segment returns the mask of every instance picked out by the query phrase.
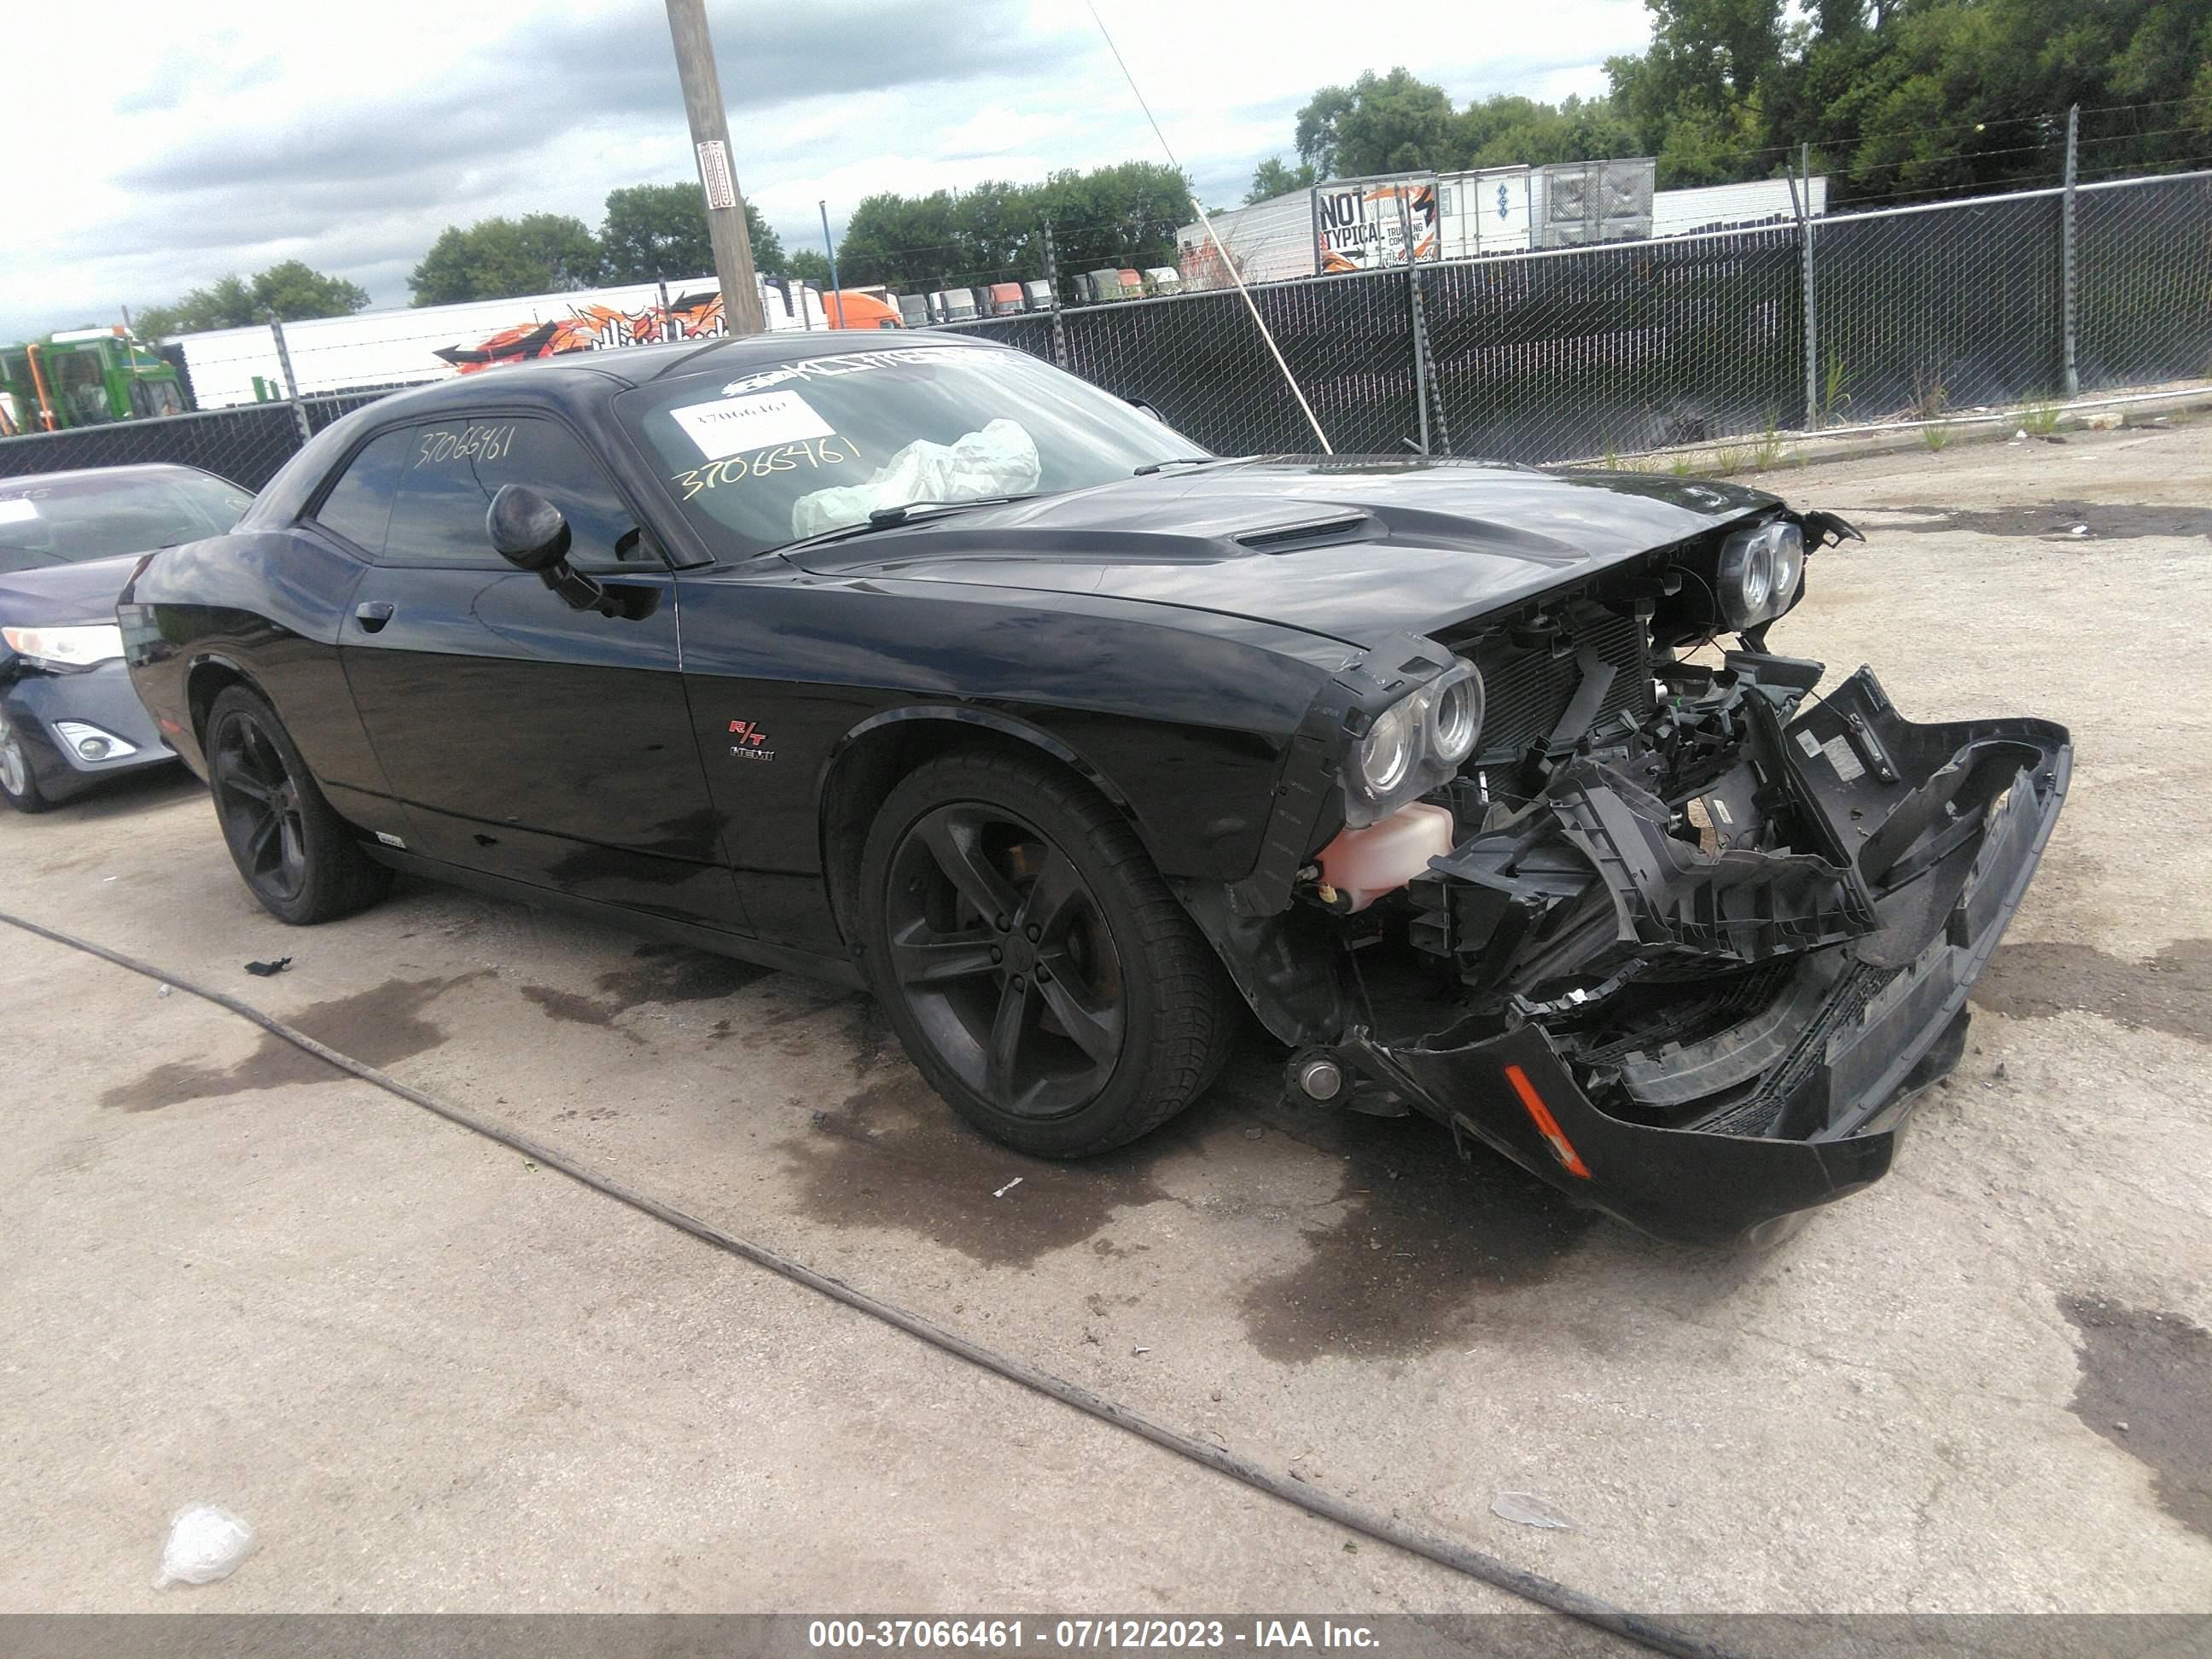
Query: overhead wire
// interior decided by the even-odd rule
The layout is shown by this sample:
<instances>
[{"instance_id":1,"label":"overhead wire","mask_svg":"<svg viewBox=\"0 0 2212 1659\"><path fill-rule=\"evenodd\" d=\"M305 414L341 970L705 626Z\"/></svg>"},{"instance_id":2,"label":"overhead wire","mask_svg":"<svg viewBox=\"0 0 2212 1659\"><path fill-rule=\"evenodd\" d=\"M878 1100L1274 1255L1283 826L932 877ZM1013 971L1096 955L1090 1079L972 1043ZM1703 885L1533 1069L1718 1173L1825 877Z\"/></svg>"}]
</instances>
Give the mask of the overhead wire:
<instances>
[{"instance_id":1,"label":"overhead wire","mask_svg":"<svg viewBox=\"0 0 2212 1659\"><path fill-rule=\"evenodd\" d=\"M1325 453L1334 455L1334 450L1245 283L1241 271L1231 259L1202 203L1194 193L1190 198L1218 257L1229 272L1259 331ZM1182 168L1096 4L1094 0L1085 2L1171 166L1182 175Z\"/></svg>"}]
</instances>

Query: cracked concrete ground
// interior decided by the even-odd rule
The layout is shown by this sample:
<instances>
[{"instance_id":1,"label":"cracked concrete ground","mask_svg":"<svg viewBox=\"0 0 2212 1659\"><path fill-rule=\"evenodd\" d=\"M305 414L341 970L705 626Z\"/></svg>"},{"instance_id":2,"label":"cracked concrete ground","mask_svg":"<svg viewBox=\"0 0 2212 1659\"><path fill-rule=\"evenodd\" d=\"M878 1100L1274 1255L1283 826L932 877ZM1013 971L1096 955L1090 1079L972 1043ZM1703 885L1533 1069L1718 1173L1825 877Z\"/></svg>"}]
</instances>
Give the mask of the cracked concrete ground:
<instances>
[{"instance_id":1,"label":"cracked concrete ground","mask_svg":"<svg viewBox=\"0 0 2212 1659\"><path fill-rule=\"evenodd\" d=\"M2078 744L2073 792L2039 881L1983 989L1963 1065L1924 1104L1891 1177L1759 1255L1674 1250L1578 1212L1503 1164L1461 1164L1425 1123L1328 1119L1277 1103L1275 1054L1256 1038L1210 1098L1137 1148L1079 1168L1030 1164L961 1131L914 1076L865 999L419 883L349 923L289 933L246 899L196 785L170 777L0 828L0 906L201 976L428 1091L502 1119L683 1208L1182 1427L1613 1601L1656 1612L2203 1611L2212 1607L2212 1093L2204 1074L2212 937L2212 718L2203 702L2212 427L2174 427L1821 466L1759 481L1859 520L1870 543L1822 555L1777 648L1877 671L1917 719L2035 712L2067 721ZM243 1609L1224 1607L1485 1609L1504 1598L1258 1498L684 1239L279 1045L209 1006L11 931L0 954L12 1130L0 1152L0 1609L143 1609L165 1518L190 1499L220 1501L262 1528L260 1553L190 1606ZM1491 1513L1500 1490L1534 1493L1574 1519L1573 1530L1532 1531ZM257 981L240 965L284 953L292 970Z\"/></svg>"}]
</instances>

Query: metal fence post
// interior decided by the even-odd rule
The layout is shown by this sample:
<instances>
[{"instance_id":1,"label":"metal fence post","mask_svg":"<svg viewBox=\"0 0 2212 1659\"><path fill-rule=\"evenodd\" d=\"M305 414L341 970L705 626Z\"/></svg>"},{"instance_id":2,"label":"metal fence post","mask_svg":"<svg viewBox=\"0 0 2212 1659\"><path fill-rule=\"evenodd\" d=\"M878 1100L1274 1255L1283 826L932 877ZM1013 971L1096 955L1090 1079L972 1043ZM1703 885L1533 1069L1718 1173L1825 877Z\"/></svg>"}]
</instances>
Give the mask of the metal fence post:
<instances>
[{"instance_id":1,"label":"metal fence post","mask_svg":"<svg viewBox=\"0 0 2212 1659\"><path fill-rule=\"evenodd\" d=\"M2076 264L2076 196L2078 104L2069 108L2062 204L2062 326L2064 394L2069 398L2079 396L2080 388L2077 363Z\"/></svg>"},{"instance_id":2,"label":"metal fence post","mask_svg":"<svg viewBox=\"0 0 2212 1659\"><path fill-rule=\"evenodd\" d=\"M313 435L300 394L282 323L271 313L270 323L275 346L301 447L305 446Z\"/></svg>"},{"instance_id":3,"label":"metal fence post","mask_svg":"<svg viewBox=\"0 0 2212 1659\"><path fill-rule=\"evenodd\" d=\"M1419 452L1425 455L1431 453L1429 412L1429 367L1422 313L1420 289L1416 267L1415 249L1403 185L1395 190L1408 288L1408 319L1414 362L1414 383L1419 433Z\"/></svg>"},{"instance_id":4,"label":"metal fence post","mask_svg":"<svg viewBox=\"0 0 2212 1659\"><path fill-rule=\"evenodd\" d=\"M1800 232L1805 344L1805 431L1814 431L1821 424L1819 379L1817 301L1810 195L1809 143L1802 143L1799 172L1802 176L1802 191L1797 173L1790 174L1790 195Z\"/></svg>"},{"instance_id":5,"label":"metal fence post","mask_svg":"<svg viewBox=\"0 0 2212 1659\"><path fill-rule=\"evenodd\" d=\"M1053 360L1056 367L1067 368L1061 295L1057 270L1055 247L1051 221L1048 218L1042 221L1042 240L1046 276L1050 295L1049 310Z\"/></svg>"}]
</instances>

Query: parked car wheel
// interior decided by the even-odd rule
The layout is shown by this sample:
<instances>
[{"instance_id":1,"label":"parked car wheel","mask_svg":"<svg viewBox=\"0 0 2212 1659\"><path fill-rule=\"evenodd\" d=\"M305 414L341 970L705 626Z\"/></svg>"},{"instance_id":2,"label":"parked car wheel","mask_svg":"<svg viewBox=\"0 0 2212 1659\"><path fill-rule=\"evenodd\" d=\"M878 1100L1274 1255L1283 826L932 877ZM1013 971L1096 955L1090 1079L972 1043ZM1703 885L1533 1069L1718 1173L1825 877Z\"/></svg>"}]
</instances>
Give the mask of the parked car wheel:
<instances>
[{"instance_id":1,"label":"parked car wheel","mask_svg":"<svg viewBox=\"0 0 2212 1659\"><path fill-rule=\"evenodd\" d=\"M16 811L28 814L46 811L52 804L40 792L22 742L4 712L0 712L0 793Z\"/></svg>"},{"instance_id":2,"label":"parked car wheel","mask_svg":"<svg viewBox=\"0 0 2212 1659\"><path fill-rule=\"evenodd\" d=\"M337 919L374 903L389 888L391 872L370 860L319 791L305 763L266 702L243 686L233 686L217 696L208 719L204 745L216 811L235 865L262 906L287 924L309 925Z\"/></svg>"},{"instance_id":3,"label":"parked car wheel","mask_svg":"<svg viewBox=\"0 0 2212 1659\"><path fill-rule=\"evenodd\" d=\"M1232 1006L1223 971L1207 944L1166 887L1126 820L1079 780L1042 761L975 750L945 756L921 766L891 792L863 850L861 911L869 977L915 1063L963 1119L993 1138L1031 1155L1069 1158L1101 1152L1140 1136L1185 1108L1214 1080L1233 1036Z\"/></svg>"}]
</instances>

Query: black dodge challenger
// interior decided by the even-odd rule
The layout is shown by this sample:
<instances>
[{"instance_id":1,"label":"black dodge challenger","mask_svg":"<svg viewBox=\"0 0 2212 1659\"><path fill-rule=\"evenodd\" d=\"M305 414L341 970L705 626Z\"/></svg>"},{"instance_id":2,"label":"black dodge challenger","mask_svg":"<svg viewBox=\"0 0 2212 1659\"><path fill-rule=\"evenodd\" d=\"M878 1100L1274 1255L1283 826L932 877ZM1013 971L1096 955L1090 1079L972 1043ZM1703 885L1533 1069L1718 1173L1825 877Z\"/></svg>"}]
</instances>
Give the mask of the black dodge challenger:
<instances>
[{"instance_id":1,"label":"black dodge challenger","mask_svg":"<svg viewBox=\"0 0 2212 1659\"><path fill-rule=\"evenodd\" d=\"M570 905L628 927L873 991L925 1076L970 1123L1025 1152L1080 1157L1144 1134L1208 1088L1247 1004L1285 1045L1294 1095L1334 1109L1425 1114L1578 1198L1663 1237L1730 1240L1879 1178L1914 1097L1960 1054L1970 988L2022 896L2067 787L2068 734L2033 718L1911 724L1863 669L1815 697L1822 665L1771 650L1770 628L1800 599L1809 554L1856 533L1839 520L1726 485L1404 457L1218 459L1142 410L1011 349L929 336L753 338L648 348L507 370L385 399L335 424L300 452L231 533L151 555L118 608L133 681L169 744L208 777L235 863L261 903L287 922L323 922L374 902L395 868Z\"/></svg>"}]
</instances>

